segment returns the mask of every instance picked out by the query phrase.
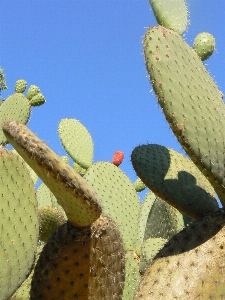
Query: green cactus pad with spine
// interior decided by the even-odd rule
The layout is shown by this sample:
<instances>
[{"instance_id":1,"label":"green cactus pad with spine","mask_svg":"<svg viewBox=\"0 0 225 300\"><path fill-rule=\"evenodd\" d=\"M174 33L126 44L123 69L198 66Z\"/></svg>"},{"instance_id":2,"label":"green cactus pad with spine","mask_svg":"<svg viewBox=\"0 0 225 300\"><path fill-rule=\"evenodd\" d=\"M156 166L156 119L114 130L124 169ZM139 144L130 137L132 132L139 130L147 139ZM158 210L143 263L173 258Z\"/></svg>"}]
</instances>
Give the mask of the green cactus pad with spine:
<instances>
[{"instance_id":1,"label":"green cactus pad with spine","mask_svg":"<svg viewBox=\"0 0 225 300\"><path fill-rule=\"evenodd\" d=\"M16 150L31 167L49 188L56 198L59 203L64 209L69 221L77 226L87 226L97 219L101 213L100 201L92 189L82 177L71 167L67 164L42 141L35 135L24 125L18 122L12 121L8 121L4 123L3 129L7 138Z\"/></svg>"},{"instance_id":2,"label":"green cactus pad with spine","mask_svg":"<svg viewBox=\"0 0 225 300\"><path fill-rule=\"evenodd\" d=\"M22 80L17 80L15 86L15 92L18 93L23 93L25 90L27 86L27 82L25 80L21 79Z\"/></svg>"},{"instance_id":3,"label":"green cactus pad with spine","mask_svg":"<svg viewBox=\"0 0 225 300\"><path fill-rule=\"evenodd\" d=\"M46 102L45 98L42 93L38 93L38 94L31 98L30 101L31 106L38 106L42 105Z\"/></svg>"},{"instance_id":4,"label":"green cactus pad with spine","mask_svg":"<svg viewBox=\"0 0 225 300\"><path fill-rule=\"evenodd\" d=\"M156 256L160 249L162 249L165 244L168 240L167 239L159 238L150 238L146 240L145 240L142 246L141 252L140 263L140 273L143 275L145 272L148 266L150 265L154 258Z\"/></svg>"},{"instance_id":5,"label":"green cactus pad with spine","mask_svg":"<svg viewBox=\"0 0 225 300\"><path fill-rule=\"evenodd\" d=\"M40 93L40 89L39 87L35 85L31 85L28 89L27 94L28 95L26 95L29 100L30 100L39 93Z\"/></svg>"},{"instance_id":6,"label":"green cactus pad with spine","mask_svg":"<svg viewBox=\"0 0 225 300\"><path fill-rule=\"evenodd\" d=\"M142 182L143 181L139 178L138 177L134 183L134 187L137 192L139 192L143 191L146 187L146 185Z\"/></svg>"},{"instance_id":7,"label":"green cactus pad with spine","mask_svg":"<svg viewBox=\"0 0 225 300\"><path fill-rule=\"evenodd\" d=\"M1 299L8 299L22 283L26 278L33 263L38 241L38 229L37 202L35 192L34 185L25 166L18 156L12 153L12 152L0 147L0 168L1 172L0 183L0 216L0 234L1 238L0 245L0 291Z\"/></svg>"},{"instance_id":8,"label":"green cactus pad with spine","mask_svg":"<svg viewBox=\"0 0 225 300\"><path fill-rule=\"evenodd\" d=\"M39 240L46 242L48 241L50 237L57 228L65 223L65 220L62 214L57 208L50 206L43 206L45 207L41 207L38 211L39 225Z\"/></svg>"},{"instance_id":9,"label":"green cactus pad with spine","mask_svg":"<svg viewBox=\"0 0 225 300\"><path fill-rule=\"evenodd\" d=\"M0 107L0 144L5 145L8 143L6 138L2 130L2 126L5 120L15 120L21 122L25 125L28 121L30 116L31 108L29 101L22 93L15 93L7 98Z\"/></svg>"},{"instance_id":10,"label":"green cactus pad with spine","mask_svg":"<svg viewBox=\"0 0 225 300\"><path fill-rule=\"evenodd\" d=\"M212 54L215 49L215 38L211 34L206 32L202 32L197 35L194 40L193 48L196 52L200 58L201 60L205 60L209 58Z\"/></svg>"},{"instance_id":11,"label":"green cactus pad with spine","mask_svg":"<svg viewBox=\"0 0 225 300\"><path fill-rule=\"evenodd\" d=\"M58 228L44 248L36 265L32 282L31 295L30 300L51 299L57 300L68 299L96 300L97 299L107 300L112 299L122 299L123 290L125 275L125 267L124 252L121 239L117 228L113 222L105 217L102 216L90 226L80 228L73 226L69 222Z\"/></svg>"},{"instance_id":12,"label":"green cactus pad with spine","mask_svg":"<svg viewBox=\"0 0 225 300\"><path fill-rule=\"evenodd\" d=\"M188 13L186 5L184 0L149 0L150 3L158 24L170 29L171 29L177 32L181 35L183 34L187 27L188 21Z\"/></svg>"},{"instance_id":13,"label":"green cactus pad with spine","mask_svg":"<svg viewBox=\"0 0 225 300\"><path fill-rule=\"evenodd\" d=\"M178 299L223 299L225 295L225 279L224 275L225 261L225 216L224 211L219 211L191 224L170 240L159 252L156 256L152 265L146 271L137 290L134 300L145 299L169 300Z\"/></svg>"},{"instance_id":14,"label":"green cactus pad with spine","mask_svg":"<svg viewBox=\"0 0 225 300\"><path fill-rule=\"evenodd\" d=\"M183 41L179 35L171 30L159 26L150 28L147 32L144 38L144 50L146 65L152 84L160 105L172 129L178 140L186 152L211 183L223 204L225 204L225 175L224 160L225 138L224 130L225 126L225 111L221 93L209 74L195 51Z\"/></svg>"},{"instance_id":15,"label":"green cactus pad with spine","mask_svg":"<svg viewBox=\"0 0 225 300\"><path fill-rule=\"evenodd\" d=\"M139 199L133 185L128 177L122 172L120 168L111 163L105 162L97 162L90 167L87 171L83 177L87 182L94 190L100 200L103 215L108 217L113 220L118 227L122 238L125 250L133 250L135 240L138 227L138 219L140 207Z\"/></svg>"},{"instance_id":16,"label":"green cactus pad with spine","mask_svg":"<svg viewBox=\"0 0 225 300\"><path fill-rule=\"evenodd\" d=\"M92 164L93 158L93 144L91 136L86 127L81 124L78 120L72 119L62 119L58 126L58 132L60 140L63 146L72 159L83 168L86 169Z\"/></svg>"},{"instance_id":17,"label":"green cactus pad with spine","mask_svg":"<svg viewBox=\"0 0 225 300\"><path fill-rule=\"evenodd\" d=\"M133 151L131 157L133 166L138 175L142 180L154 193L174 207L178 209L181 212L195 219L200 218L206 214L215 211L218 207L214 191L211 185L208 181L191 160L179 153L171 149L154 144L144 145L136 147Z\"/></svg>"}]
</instances>

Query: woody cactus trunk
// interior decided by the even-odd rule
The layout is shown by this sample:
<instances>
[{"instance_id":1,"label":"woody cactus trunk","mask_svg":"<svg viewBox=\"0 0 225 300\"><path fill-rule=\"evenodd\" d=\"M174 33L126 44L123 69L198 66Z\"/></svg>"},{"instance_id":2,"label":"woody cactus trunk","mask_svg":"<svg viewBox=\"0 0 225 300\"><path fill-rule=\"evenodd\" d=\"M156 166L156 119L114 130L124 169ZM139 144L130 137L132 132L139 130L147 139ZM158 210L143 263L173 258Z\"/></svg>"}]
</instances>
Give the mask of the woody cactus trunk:
<instances>
[{"instance_id":1,"label":"woody cactus trunk","mask_svg":"<svg viewBox=\"0 0 225 300\"><path fill-rule=\"evenodd\" d=\"M72 166L68 164L68 156L60 157L26 127L31 105L42 105L45 100L37 86L31 86L26 96L22 95L27 85L25 81L19 80L16 84L16 93L6 99L0 107L1 139L0 157L1 171L0 203L1 225L0 299L62 300L79 299L129 300L134 299L225 299L224 281L225 257L224 229L225 217L224 209L218 206L216 193L224 207L225 202L224 189L225 184L223 123L225 111L222 95L208 73L203 63L212 53L215 47L215 39L209 33L199 33L192 48L181 38L188 24L188 13L184 0L151 0L150 4L159 25L149 28L144 37L144 53L148 74L159 103L172 130L186 152L189 158L169 148L156 144L142 145L135 148L130 157L138 178L134 185L115 162L93 162L93 141L86 127L75 119L62 119L58 127L59 138L67 154L74 161ZM137 193L146 187L150 189L141 205ZM38 177L43 181L35 192L35 184ZM8 150L4 147L9 142L16 150ZM16 105L21 105L21 109L12 109Z\"/></svg>"}]
</instances>

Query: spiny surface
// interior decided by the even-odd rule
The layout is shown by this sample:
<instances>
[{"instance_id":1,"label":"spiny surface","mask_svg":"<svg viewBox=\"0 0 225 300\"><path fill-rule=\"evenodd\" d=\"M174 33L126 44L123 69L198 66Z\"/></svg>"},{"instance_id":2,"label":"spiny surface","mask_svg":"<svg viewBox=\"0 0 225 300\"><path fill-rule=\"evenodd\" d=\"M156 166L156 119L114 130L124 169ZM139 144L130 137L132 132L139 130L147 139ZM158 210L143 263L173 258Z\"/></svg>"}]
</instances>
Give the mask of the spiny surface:
<instances>
[{"instance_id":1,"label":"spiny surface","mask_svg":"<svg viewBox=\"0 0 225 300\"><path fill-rule=\"evenodd\" d=\"M101 212L100 203L96 195L84 179L71 167L66 163L24 125L18 122L12 121L8 121L4 123L3 129L7 138L17 151L32 168L49 188L55 196L60 204L64 209L67 216L71 223L78 226L86 226L90 224L98 218Z\"/></svg>"},{"instance_id":2,"label":"spiny surface","mask_svg":"<svg viewBox=\"0 0 225 300\"><path fill-rule=\"evenodd\" d=\"M1 172L0 181L0 237L1 235L0 244L0 298L5 300L9 298L25 279L33 263L38 241L38 228L37 203L34 186L26 167L18 157L19 156L12 153L12 152L0 147L0 168Z\"/></svg>"},{"instance_id":3,"label":"spiny surface","mask_svg":"<svg viewBox=\"0 0 225 300\"><path fill-rule=\"evenodd\" d=\"M186 214L195 219L202 217L206 214L215 211L218 207L217 201L215 198L215 193L210 183L190 159L171 149L155 144L151 144L149 145L142 145L135 148L132 153L131 158L133 166L137 174L142 180L154 193L184 214Z\"/></svg>"},{"instance_id":4,"label":"spiny surface","mask_svg":"<svg viewBox=\"0 0 225 300\"><path fill-rule=\"evenodd\" d=\"M222 210L217 212L191 224L171 239L162 249L157 255L152 265L147 270L136 293L135 300L142 299L146 300L150 299L165 300L182 299L186 300L199 299L224 299L225 295L225 279L224 275L225 269L225 214Z\"/></svg>"},{"instance_id":5,"label":"spiny surface","mask_svg":"<svg viewBox=\"0 0 225 300\"><path fill-rule=\"evenodd\" d=\"M160 105L174 133L186 152L211 183L223 204L225 204L225 136L224 132L225 124L225 111L221 93L209 74L202 62L194 50L186 44L184 40L174 31L159 26L149 28L144 38L144 52L147 68L152 84Z\"/></svg>"}]
</instances>

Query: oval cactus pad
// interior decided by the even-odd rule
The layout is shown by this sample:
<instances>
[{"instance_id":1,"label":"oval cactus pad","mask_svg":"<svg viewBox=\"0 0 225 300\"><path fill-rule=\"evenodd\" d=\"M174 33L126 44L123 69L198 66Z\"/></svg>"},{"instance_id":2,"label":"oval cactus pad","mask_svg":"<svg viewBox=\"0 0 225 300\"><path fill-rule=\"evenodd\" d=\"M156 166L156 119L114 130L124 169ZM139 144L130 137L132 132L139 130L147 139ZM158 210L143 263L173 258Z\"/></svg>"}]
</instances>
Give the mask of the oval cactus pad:
<instances>
[{"instance_id":1,"label":"oval cactus pad","mask_svg":"<svg viewBox=\"0 0 225 300\"><path fill-rule=\"evenodd\" d=\"M25 124L28 122L30 116L31 108L29 101L22 93L15 93L7 98L2 104L0 107L0 144L5 145L8 143L6 138L2 130L2 124L3 124L5 120L14 120L19 121Z\"/></svg>"},{"instance_id":2,"label":"oval cactus pad","mask_svg":"<svg viewBox=\"0 0 225 300\"><path fill-rule=\"evenodd\" d=\"M7 137L7 138L17 151L32 168L48 187L55 196L60 204L64 209L69 221L77 226L85 226L89 225L99 217L101 213L100 203L96 195L84 179L70 166L66 163L43 142L24 125L18 122L12 121L8 121L4 123L3 130Z\"/></svg>"},{"instance_id":3,"label":"oval cactus pad","mask_svg":"<svg viewBox=\"0 0 225 300\"><path fill-rule=\"evenodd\" d=\"M0 299L8 299L26 278L33 263L38 241L38 225L37 204L34 186L33 182L23 162L14 154L12 152L0 147L0 168L1 172L0 181L0 237L1 235L0 244Z\"/></svg>"},{"instance_id":4,"label":"oval cactus pad","mask_svg":"<svg viewBox=\"0 0 225 300\"><path fill-rule=\"evenodd\" d=\"M219 196L221 201L225 205L225 175L224 160L225 138L224 130L225 126L225 110L222 98L221 93L198 56L194 50L175 32L159 26L150 28L147 32L144 39L144 50L146 65L150 78L152 84L160 105L174 133L186 152L211 183Z\"/></svg>"},{"instance_id":5,"label":"oval cactus pad","mask_svg":"<svg viewBox=\"0 0 225 300\"><path fill-rule=\"evenodd\" d=\"M205 177L199 170L192 161L181 154L171 149L155 144L151 144L149 145L144 145L136 147L133 151L131 157L133 166L138 175L147 186L158 196L183 213L188 215L193 218L198 218L202 217L206 214L218 209L218 205L216 199L214 198L215 194L211 185Z\"/></svg>"},{"instance_id":6,"label":"oval cactus pad","mask_svg":"<svg viewBox=\"0 0 225 300\"><path fill-rule=\"evenodd\" d=\"M65 149L72 159L83 168L86 169L92 164L93 158L93 144L91 136L86 127L81 124L78 120L72 119L62 119L59 124L58 129L58 133L62 144Z\"/></svg>"},{"instance_id":7,"label":"oval cactus pad","mask_svg":"<svg viewBox=\"0 0 225 300\"><path fill-rule=\"evenodd\" d=\"M139 199L133 185L128 177L122 172L120 168L111 163L103 162L99 162L92 165L87 171L84 176L84 177L87 182L95 191L97 195L100 200L102 208L102 214L110 218L115 222L119 229L123 242L125 250L132 250L134 246L134 242L136 238L136 234L138 229L138 219L140 207Z\"/></svg>"}]
</instances>

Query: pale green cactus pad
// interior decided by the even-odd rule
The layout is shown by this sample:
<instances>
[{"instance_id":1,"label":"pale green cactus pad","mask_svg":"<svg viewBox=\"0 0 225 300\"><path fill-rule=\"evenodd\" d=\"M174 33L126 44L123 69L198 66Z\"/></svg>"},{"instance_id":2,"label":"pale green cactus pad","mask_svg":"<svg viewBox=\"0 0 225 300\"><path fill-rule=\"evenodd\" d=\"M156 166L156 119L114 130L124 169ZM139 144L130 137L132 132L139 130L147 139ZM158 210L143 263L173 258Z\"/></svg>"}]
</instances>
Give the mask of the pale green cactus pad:
<instances>
[{"instance_id":1,"label":"pale green cactus pad","mask_svg":"<svg viewBox=\"0 0 225 300\"><path fill-rule=\"evenodd\" d=\"M40 93L40 89L39 87L35 85L31 85L28 89L27 94L28 95L26 95L29 100L30 100L39 93Z\"/></svg>"},{"instance_id":2,"label":"pale green cactus pad","mask_svg":"<svg viewBox=\"0 0 225 300\"><path fill-rule=\"evenodd\" d=\"M224 275L225 263L225 218L224 211L221 210L200 220L196 221L188 226L169 241L156 256L153 263L146 271L137 290L134 300L145 299L169 300L178 299L224 299L225 295L225 279Z\"/></svg>"},{"instance_id":3,"label":"pale green cactus pad","mask_svg":"<svg viewBox=\"0 0 225 300\"><path fill-rule=\"evenodd\" d=\"M111 163L105 162L97 162L90 167L87 171L83 177L87 182L94 190L100 200L103 215L108 217L113 220L118 227L122 238L125 250L133 250L136 235L138 228L138 219L140 207L139 199L131 181L122 171L120 168Z\"/></svg>"},{"instance_id":4,"label":"pale green cactus pad","mask_svg":"<svg viewBox=\"0 0 225 300\"><path fill-rule=\"evenodd\" d=\"M202 32L197 35L194 40L193 48L196 52L200 58L201 60L205 60L209 58L211 56L215 49L215 39L212 34L211 34L207 32Z\"/></svg>"},{"instance_id":5,"label":"pale green cactus pad","mask_svg":"<svg viewBox=\"0 0 225 300\"><path fill-rule=\"evenodd\" d=\"M31 108L29 101L22 93L15 93L7 98L0 107L0 144L5 145L7 144L7 140L2 130L2 124L3 124L5 120L14 120L19 121L25 124L28 122L30 116Z\"/></svg>"},{"instance_id":6,"label":"pale green cactus pad","mask_svg":"<svg viewBox=\"0 0 225 300\"><path fill-rule=\"evenodd\" d=\"M93 144L91 136L86 127L81 124L78 120L72 119L62 119L58 126L58 132L60 140L63 146L72 159L83 168L86 169L92 164L93 158Z\"/></svg>"},{"instance_id":7,"label":"pale green cactus pad","mask_svg":"<svg viewBox=\"0 0 225 300\"><path fill-rule=\"evenodd\" d=\"M59 203L64 209L69 221L76 226L85 226L89 225L99 217L101 213L101 208L99 200L95 193L83 178L71 167L66 163L43 142L24 125L15 121L8 121L4 123L3 129L6 136L9 141L26 162L30 165L37 174L49 188L56 198Z\"/></svg>"},{"instance_id":8,"label":"pale green cactus pad","mask_svg":"<svg viewBox=\"0 0 225 300\"><path fill-rule=\"evenodd\" d=\"M146 187L146 186L142 181L140 178L137 178L134 183L134 187L137 192L139 192L143 191Z\"/></svg>"},{"instance_id":9,"label":"pale green cactus pad","mask_svg":"<svg viewBox=\"0 0 225 300\"><path fill-rule=\"evenodd\" d=\"M38 93L38 94L31 98L30 101L31 106L38 106L42 105L46 102L45 98L42 93Z\"/></svg>"},{"instance_id":10,"label":"pale green cactus pad","mask_svg":"<svg viewBox=\"0 0 225 300\"><path fill-rule=\"evenodd\" d=\"M138 175L142 180L154 193L184 214L186 214L192 218L196 219L202 217L206 214L214 211L218 209L218 206L214 190L211 185L205 177L199 170L192 161L181 154L171 149L155 144L148 145L137 146L133 151L131 157L133 166Z\"/></svg>"},{"instance_id":11,"label":"pale green cactus pad","mask_svg":"<svg viewBox=\"0 0 225 300\"><path fill-rule=\"evenodd\" d=\"M188 13L186 5L184 0L149 0L150 3L158 24L170 29L171 29L177 32L181 35L183 34L187 27L188 21Z\"/></svg>"},{"instance_id":12,"label":"pale green cactus pad","mask_svg":"<svg viewBox=\"0 0 225 300\"><path fill-rule=\"evenodd\" d=\"M19 80L17 80L15 86L15 92L18 93L23 93L25 90L27 86L27 82L25 80L21 79Z\"/></svg>"},{"instance_id":13,"label":"pale green cactus pad","mask_svg":"<svg viewBox=\"0 0 225 300\"><path fill-rule=\"evenodd\" d=\"M0 247L0 291L1 299L7 299L10 297L26 278L33 263L38 241L38 227L37 204L34 185L25 166L18 156L3 148L0 148L0 168L1 172L0 183L0 212L1 216L0 221L0 234L1 238Z\"/></svg>"},{"instance_id":14,"label":"pale green cactus pad","mask_svg":"<svg viewBox=\"0 0 225 300\"><path fill-rule=\"evenodd\" d=\"M188 155L205 175L211 183L223 204L225 204L225 175L224 160L225 138L224 130L225 126L225 111L221 93L195 51L174 31L159 26L150 28L147 32L144 38L144 50L146 65L150 78L152 84L160 105L174 133Z\"/></svg>"}]
</instances>

